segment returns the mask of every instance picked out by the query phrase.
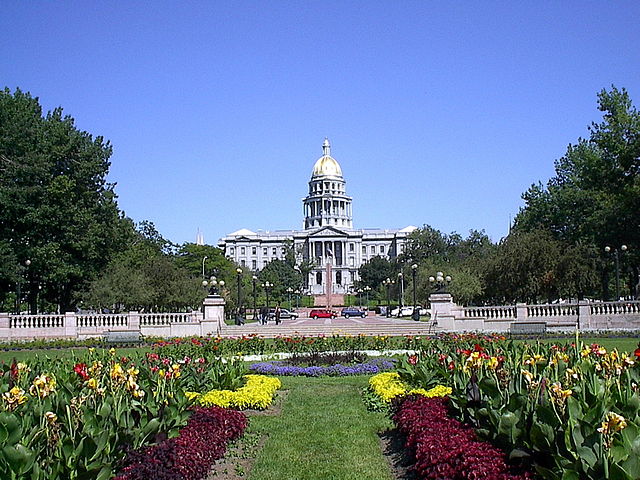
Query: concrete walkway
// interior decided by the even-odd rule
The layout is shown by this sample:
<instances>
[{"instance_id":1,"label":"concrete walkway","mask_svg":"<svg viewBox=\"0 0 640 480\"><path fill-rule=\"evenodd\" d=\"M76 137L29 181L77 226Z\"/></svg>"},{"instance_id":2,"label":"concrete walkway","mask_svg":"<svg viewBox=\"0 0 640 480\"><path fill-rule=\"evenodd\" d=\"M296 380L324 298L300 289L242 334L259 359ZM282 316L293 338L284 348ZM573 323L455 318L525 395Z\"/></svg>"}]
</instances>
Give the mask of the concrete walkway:
<instances>
[{"instance_id":1,"label":"concrete walkway","mask_svg":"<svg viewBox=\"0 0 640 480\"><path fill-rule=\"evenodd\" d=\"M382 336L431 335L441 331L431 322L415 321L408 319L389 318L378 316L369 316L365 318L347 318L339 317L334 319L324 318L313 319L309 318L287 319L277 326L273 321L264 326L257 323L249 323L240 326L226 325L221 332L221 336L231 336L235 337L255 334L265 337L287 336L354 335Z\"/></svg>"}]
</instances>

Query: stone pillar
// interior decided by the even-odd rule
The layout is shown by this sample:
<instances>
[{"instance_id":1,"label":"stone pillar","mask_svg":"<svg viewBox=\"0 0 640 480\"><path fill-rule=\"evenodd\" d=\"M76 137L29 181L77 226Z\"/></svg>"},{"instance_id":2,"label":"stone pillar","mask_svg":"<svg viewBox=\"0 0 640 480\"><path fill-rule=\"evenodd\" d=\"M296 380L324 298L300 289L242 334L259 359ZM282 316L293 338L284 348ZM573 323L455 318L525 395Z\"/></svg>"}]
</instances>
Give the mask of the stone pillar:
<instances>
[{"instance_id":1,"label":"stone pillar","mask_svg":"<svg viewBox=\"0 0 640 480\"><path fill-rule=\"evenodd\" d=\"M528 319L528 315L527 304L525 303L516 303L516 321L525 321Z\"/></svg>"},{"instance_id":2,"label":"stone pillar","mask_svg":"<svg viewBox=\"0 0 640 480\"><path fill-rule=\"evenodd\" d=\"M429 299L431 306L431 318L437 322L438 326L446 330L455 330L455 320L452 311L455 305L452 296L448 293L437 293L429 295Z\"/></svg>"},{"instance_id":3,"label":"stone pillar","mask_svg":"<svg viewBox=\"0 0 640 480\"><path fill-rule=\"evenodd\" d=\"M64 334L66 338L78 339L77 325L76 316L74 312L65 312L64 319Z\"/></svg>"},{"instance_id":4,"label":"stone pillar","mask_svg":"<svg viewBox=\"0 0 640 480\"><path fill-rule=\"evenodd\" d=\"M220 295L208 295L203 302L204 316L201 323L200 334L204 336L212 334L219 335L222 331L224 327L224 313L225 301Z\"/></svg>"},{"instance_id":5,"label":"stone pillar","mask_svg":"<svg viewBox=\"0 0 640 480\"><path fill-rule=\"evenodd\" d=\"M595 328L595 325L591 325L591 309L589 303L584 301L578 301L578 316L576 328L581 329L588 329Z\"/></svg>"},{"instance_id":6,"label":"stone pillar","mask_svg":"<svg viewBox=\"0 0 640 480\"><path fill-rule=\"evenodd\" d=\"M9 313L0 313L0 339L6 340L10 340L10 318Z\"/></svg>"},{"instance_id":7,"label":"stone pillar","mask_svg":"<svg viewBox=\"0 0 640 480\"><path fill-rule=\"evenodd\" d=\"M127 319L127 329L129 330L136 331L140 331L141 327L140 320L140 316L138 311L130 311L132 312L128 312Z\"/></svg>"}]
</instances>

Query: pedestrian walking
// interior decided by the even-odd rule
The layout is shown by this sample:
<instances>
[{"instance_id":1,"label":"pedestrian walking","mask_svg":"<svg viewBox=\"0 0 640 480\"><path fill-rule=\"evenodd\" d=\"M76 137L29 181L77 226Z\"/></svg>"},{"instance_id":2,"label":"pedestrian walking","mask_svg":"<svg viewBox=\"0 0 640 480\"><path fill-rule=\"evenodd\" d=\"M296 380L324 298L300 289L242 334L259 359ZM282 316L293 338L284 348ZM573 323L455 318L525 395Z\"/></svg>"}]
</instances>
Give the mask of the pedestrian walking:
<instances>
[{"instance_id":1,"label":"pedestrian walking","mask_svg":"<svg viewBox=\"0 0 640 480\"><path fill-rule=\"evenodd\" d=\"M266 325L268 321L269 311L268 307L264 306L260 308L260 322L262 325Z\"/></svg>"},{"instance_id":2,"label":"pedestrian walking","mask_svg":"<svg viewBox=\"0 0 640 480\"><path fill-rule=\"evenodd\" d=\"M278 303L275 308L274 316L276 325L280 324L281 318L281 311L280 306Z\"/></svg>"}]
</instances>

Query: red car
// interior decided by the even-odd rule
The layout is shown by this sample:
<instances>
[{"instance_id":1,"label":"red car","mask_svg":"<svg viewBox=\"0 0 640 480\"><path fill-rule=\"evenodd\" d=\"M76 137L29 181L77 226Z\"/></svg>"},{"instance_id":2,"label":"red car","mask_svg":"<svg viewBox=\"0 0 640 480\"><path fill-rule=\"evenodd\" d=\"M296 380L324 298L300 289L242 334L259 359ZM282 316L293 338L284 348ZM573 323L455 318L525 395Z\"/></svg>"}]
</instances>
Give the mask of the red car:
<instances>
[{"instance_id":1,"label":"red car","mask_svg":"<svg viewBox=\"0 0 640 480\"><path fill-rule=\"evenodd\" d=\"M321 318L335 318L337 317L337 313L332 310L328 309L314 309L310 311L309 317L314 319Z\"/></svg>"}]
</instances>

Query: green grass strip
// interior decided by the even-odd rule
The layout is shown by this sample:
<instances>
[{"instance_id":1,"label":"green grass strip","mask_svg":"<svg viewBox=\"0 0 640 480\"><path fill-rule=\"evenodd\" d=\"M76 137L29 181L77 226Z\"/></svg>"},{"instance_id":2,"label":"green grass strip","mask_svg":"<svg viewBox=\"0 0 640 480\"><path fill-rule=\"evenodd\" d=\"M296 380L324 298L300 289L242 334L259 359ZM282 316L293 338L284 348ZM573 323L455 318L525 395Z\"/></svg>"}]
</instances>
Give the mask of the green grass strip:
<instances>
[{"instance_id":1,"label":"green grass strip","mask_svg":"<svg viewBox=\"0 0 640 480\"><path fill-rule=\"evenodd\" d=\"M383 414L366 411L359 392L367 384L368 376L354 377L324 378L300 378L282 377L283 388L289 391L279 416L257 416L251 418L250 431L267 435L268 439L264 447L259 453L250 475L250 480L381 480L393 478L381 451L378 434L390 426L389 420Z\"/></svg>"}]
</instances>

